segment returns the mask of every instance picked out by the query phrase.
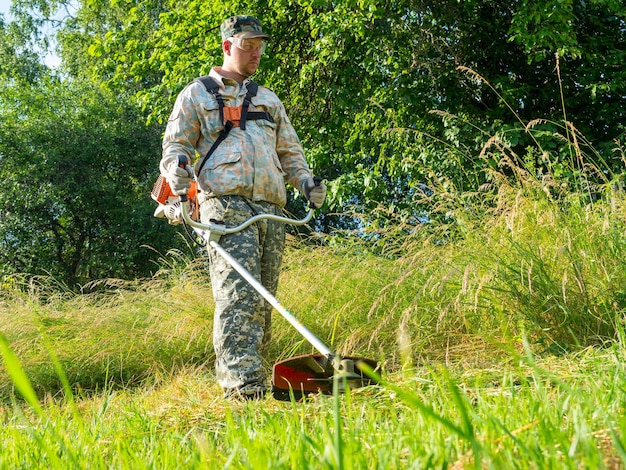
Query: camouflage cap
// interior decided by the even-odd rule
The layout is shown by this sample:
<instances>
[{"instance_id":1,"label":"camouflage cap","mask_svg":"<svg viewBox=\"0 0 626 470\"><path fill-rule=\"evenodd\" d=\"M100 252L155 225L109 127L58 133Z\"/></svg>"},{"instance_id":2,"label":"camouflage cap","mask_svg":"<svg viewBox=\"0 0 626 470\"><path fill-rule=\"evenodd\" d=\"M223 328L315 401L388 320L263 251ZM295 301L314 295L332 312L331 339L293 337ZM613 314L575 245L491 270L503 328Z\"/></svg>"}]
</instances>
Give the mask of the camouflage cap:
<instances>
[{"instance_id":1,"label":"camouflage cap","mask_svg":"<svg viewBox=\"0 0 626 470\"><path fill-rule=\"evenodd\" d=\"M222 40L232 37L250 38L257 37L269 38L269 36L262 31L261 25L258 19L252 16L234 16L227 19L222 23L220 28L221 32Z\"/></svg>"}]
</instances>

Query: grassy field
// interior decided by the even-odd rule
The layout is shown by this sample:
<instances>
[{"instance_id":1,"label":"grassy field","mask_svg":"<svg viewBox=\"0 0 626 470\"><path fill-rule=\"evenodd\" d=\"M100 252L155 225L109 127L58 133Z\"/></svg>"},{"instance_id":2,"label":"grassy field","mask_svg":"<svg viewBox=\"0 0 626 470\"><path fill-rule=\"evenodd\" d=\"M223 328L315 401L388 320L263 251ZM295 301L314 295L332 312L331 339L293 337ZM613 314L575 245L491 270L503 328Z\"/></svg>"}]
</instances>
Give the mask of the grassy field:
<instances>
[{"instance_id":1,"label":"grassy field","mask_svg":"<svg viewBox=\"0 0 626 470\"><path fill-rule=\"evenodd\" d=\"M624 315L626 311L626 198L610 186L596 189L592 198L584 190L556 193L542 182L521 179L499 182L497 190L479 194L438 193L433 209L449 216L443 222L426 224L401 241L388 239L384 253L375 254L353 241L331 237L314 244L291 241L277 298L336 352L372 357L384 366L381 384L335 396L318 396L301 403L266 400L248 403L225 401L212 373L212 296L203 266L182 253L164 254L161 272L153 278L131 282L108 280L93 284L81 294L72 293L48 279L4 279L0 291L0 347L4 361L0 376L0 468L255 468L375 469L470 468L623 468L626 461L626 396ZM313 350L278 314L267 363Z\"/></svg>"}]
</instances>

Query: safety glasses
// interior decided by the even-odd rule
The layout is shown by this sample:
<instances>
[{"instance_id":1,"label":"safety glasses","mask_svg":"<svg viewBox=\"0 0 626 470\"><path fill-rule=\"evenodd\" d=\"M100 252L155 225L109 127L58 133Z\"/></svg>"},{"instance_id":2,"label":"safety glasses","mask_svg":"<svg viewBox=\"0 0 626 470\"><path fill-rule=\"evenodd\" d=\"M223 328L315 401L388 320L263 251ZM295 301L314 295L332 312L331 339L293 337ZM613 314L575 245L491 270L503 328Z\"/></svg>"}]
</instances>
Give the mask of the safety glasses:
<instances>
[{"instance_id":1,"label":"safety glasses","mask_svg":"<svg viewBox=\"0 0 626 470\"><path fill-rule=\"evenodd\" d=\"M246 52L252 52L259 49L262 55L265 51L267 44L266 40L262 38L245 38L231 37L227 40L238 48Z\"/></svg>"}]
</instances>

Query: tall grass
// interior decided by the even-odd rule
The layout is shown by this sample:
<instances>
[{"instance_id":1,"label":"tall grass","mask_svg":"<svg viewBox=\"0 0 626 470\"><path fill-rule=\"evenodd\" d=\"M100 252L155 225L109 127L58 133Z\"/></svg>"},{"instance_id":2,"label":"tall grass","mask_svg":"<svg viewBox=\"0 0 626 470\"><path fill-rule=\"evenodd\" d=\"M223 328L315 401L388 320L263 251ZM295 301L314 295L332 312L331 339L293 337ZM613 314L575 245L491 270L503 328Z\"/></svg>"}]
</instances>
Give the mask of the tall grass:
<instances>
[{"instance_id":1,"label":"tall grass","mask_svg":"<svg viewBox=\"0 0 626 470\"><path fill-rule=\"evenodd\" d=\"M200 278L193 278L178 271L175 277L133 283L111 280L101 283L98 293L78 295L67 291L56 291L43 280L36 280L23 287L17 286L0 296L0 327L12 349L23 362L28 373L37 377L34 386L39 395L54 394L60 388L59 376L49 355L52 350L76 392L89 394L112 385L122 387L139 385L146 377L151 380L170 371L174 367L185 364L204 364L211 361L211 294ZM10 381L4 380L0 370L0 394L6 397L12 386ZM187 273L195 271L191 266Z\"/></svg>"},{"instance_id":2,"label":"tall grass","mask_svg":"<svg viewBox=\"0 0 626 470\"><path fill-rule=\"evenodd\" d=\"M596 344L615 337L625 311L624 290L626 271L625 259L621 254L626 249L625 202L624 194L614 192L609 188L592 203L575 196L558 201L546 195L539 184L524 182L514 186L502 181L491 205L480 218L471 218L465 201L454 209L456 229L461 234L454 243L443 243L437 249L437 258L432 262L433 250L428 244L423 248L409 249L411 256L403 261L423 279L413 309L421 312L420 318L427 317L436 331L441 327L461 334L515 337L527 330L533 341L541 341L547 346L566 349L570 346Z\"/></svg>"}]
</instances>

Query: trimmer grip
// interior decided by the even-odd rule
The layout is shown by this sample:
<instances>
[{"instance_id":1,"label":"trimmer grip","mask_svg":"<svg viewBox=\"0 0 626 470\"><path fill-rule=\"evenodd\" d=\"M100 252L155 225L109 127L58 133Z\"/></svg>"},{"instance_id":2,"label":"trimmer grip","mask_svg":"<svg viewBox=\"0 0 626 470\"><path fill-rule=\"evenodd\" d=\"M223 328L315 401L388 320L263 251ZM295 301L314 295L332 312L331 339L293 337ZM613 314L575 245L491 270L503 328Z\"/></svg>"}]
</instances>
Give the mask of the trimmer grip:
<instances>
[{"instance_id":1,"label":"trimmer grip","mask_svg":"<svg viewBox=\"0 0 626 470\"><path fill-rule=\"evenodd\" d=\"M318 176L314 176L313 179L314 184L317 188L318 187L322 184L323 178L322 178ZM310 201L309 200L309 205L311 209L319 209Z\"/></svg>"},{"instance_id":2,"label":"trimmer grip","mask_svg":"<svg viewBox=\"0 0 626 470\"><path fill-rule=\"evenodd\" d=\"M187 157L184 155L178 155L178 166L181 168L185 169L187 165ZM188 197L187 193L179 195L179 197L181 202L187 202L188 198Z\"/></svg>"}]
</instances>

